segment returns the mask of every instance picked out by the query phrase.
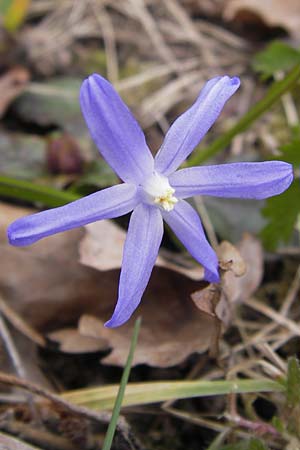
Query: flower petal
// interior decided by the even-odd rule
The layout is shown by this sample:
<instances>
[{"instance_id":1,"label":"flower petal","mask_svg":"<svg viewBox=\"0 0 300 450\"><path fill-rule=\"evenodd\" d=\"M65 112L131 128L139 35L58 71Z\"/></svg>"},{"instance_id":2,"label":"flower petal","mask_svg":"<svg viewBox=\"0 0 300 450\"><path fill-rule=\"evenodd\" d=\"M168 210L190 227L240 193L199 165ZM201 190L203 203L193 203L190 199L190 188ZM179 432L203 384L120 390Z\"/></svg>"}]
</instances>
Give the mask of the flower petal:
<instances>
[{"instance_id":1,"label":"flower petal","mask_svg":"<svg viewBox=\"0 0 300 450\"><path fill-rule=\"evenodd\" d=\"M182 198L190 197L196 195L210 195L222 197L230 197L254 199L262 199L279 194L289 187L293 179L293 170L291 165L285 162L277 161L268 161L270 162L250 163L237 163L208 166L194 167L180 170L171 175L169 179L171 185L175 190L177 197Z\"/></svg>"},{"instance_id":2,"label":"flower petal","mask_svg":"<svg viewBox=\"0 0 300 450\"><path fill-rule=\"evenodd\" d=\"M139 200L136 186L129 184L121 184L95 193L61 207L48 210L21 218L12 223L8 228L8 237L10 244L17 246L23 246L30 245L44 237L68 230L77 227L102 219L113 218L125 214L133 209L137 204Z\"/></svg>"},{"instance_id":3,"label":"flower petal","mask_svg":"<svg viewBox=\"0 0 300 450\"><path fill-rule=\"evenodd\" d=\"M145 176L153 171L153 158L149 149L146 143L144 134L137 122L126 105L110 83L98 74L92 75L83 82L80 93L80 101L82 112L93 139L107 163L111 166L123 181L139 183Z\"/></svg>"},{"instance_id":4,"label":"flower petal","mask_svg":"<svg viewBox=\"0 0 300 450\"><path fill-rule=\"evenodd\" d=\"M173 123L166 136L161 148L155 158L155 169L159 172L168 175L177 169L181 163L185 160L207 132L216 120L227 100L233 95L240 85L240 80L236 77L232 78L225 76L211 79L205 85L195 103Z\"/></svg>"},{"instance_id":5,"label":"flower petal","mask_svg":"<svg viewBox=\"0 0 300 450\"><path fill-rule=\"evenodd\" d=\"M214 251L206 239L202 225L199 217L195 210L185 200L180 200L172 211L163 213L164 220L167 222L178 238L197 261L205 267L205 280L212 282L219 282L218 265L218 260Z\"/></svg>"},{"instance_id":6,"label":"flower petal","mask_svg":"<svg viewBox=\"0 0 300 450\"><path fill-rule=\"evenodd\" d=\"M128 320L140 302L143 294L148 282L156 259L163 234L163 221L159 208L141 204L135 208L131 217L127 237L125 243L119 287L119 298L114 312L112 317L105 325L108 327L114 327L119 326Z\"/></svg>"}]
</instances>

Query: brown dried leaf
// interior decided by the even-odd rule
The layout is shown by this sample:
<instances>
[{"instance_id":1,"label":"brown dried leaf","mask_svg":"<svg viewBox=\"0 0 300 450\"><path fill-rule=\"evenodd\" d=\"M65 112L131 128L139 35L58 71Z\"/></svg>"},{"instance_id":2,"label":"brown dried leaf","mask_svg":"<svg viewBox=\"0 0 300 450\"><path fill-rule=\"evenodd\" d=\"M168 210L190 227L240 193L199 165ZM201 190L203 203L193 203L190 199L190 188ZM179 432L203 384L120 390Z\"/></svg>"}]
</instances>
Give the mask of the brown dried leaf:
<instances>
[{"instance_id":1,"label":"brown dried leaf","mask_svg":"<svg viewBox=\"0 0 300 450\"><path fill-rule=\"evenodd\" d=\"M267 25L273 27L282 27L294 37L298 39L300 38L300 4L299 0L271 0L267 1L255 0L226 0L224 8L223 15L226 20L231 20L239 18L242 20L246 20L247 18L246 14L252 14L252 22L253 20L253 14L254 14Z\"/></svg>"},{"instance_id":2,"label":"brown dried leaf","mask_svg":"<svg viewBox=\"0 0 300 450\"><path fill-rule=\"evenodd\" d=\"M253 236L247 233L245 233L237 248L246 265L246 270L244 276L236 277L233 272L229 271L224 274L222 289L230 303L241 302L251 296L260 284L263 276L263 250L260 241Z\"/></svg>"},{"instance_id":3,"label":"brown dried leaf","mask_svg":"<svg viewBox=\"0 0 300 450\"><path fill-rule=\"evenodd\" d=\"M0 116L1 118L10 104L24 89L26 85L29 81L29 74L28 70L23 67L15 67L10 70L0 77Z\"/></svg>"},{"instance_id":4,"label":"brown dried leaf","mask_svg":"<svg viewBox=\"0 0 300 450\"><path fill-rule=\"evenodd\" d=\"M219 286L212 284L203 289L195 292L190 295L194 303L199 310L201 312L208 315L213 321L212 334L211 338L210 353L211 356L216 356L218 352L218 344L219 340L222 330L222 318L218 316L216 308L219 304L222 297L221 291Z\"/></svg>"},{"instance_id":5,"label":"brown dried leaf","mask_svg":"<svg viewBox=\"0 0 300 450\"><path fill-rule=\"evenodd\" d=\"M103 351L109 348L108 342L104 339L96 338L80 334L77 328L72 328L68 327L70 328L65 328L49 333L48 336L51 340L57 342L61 351L68 353L85 353Z\"/></svg>"},{"instance_id":6,"label":"brown dried leaf","mask_svg":"<svg viewBox=\"0 0 300 450\"><path fill-rule=\"evenodd\" d=\"M8 245L6 237L6 226L18 217L31 213L31 210L0 204L0 249L2 257L0 263L0 290L13 308L32 325L43 331L58 330L77 322L82 315L89 314L99 318L99 325L89 328L90 337L107 340L108 344L113 350L103 361L108 364L123 365L126 360L135 318L140 314L143 320L137 349L135 355L134 364L146 363L153 366L166 367L178 364L195 352L204 352L210 347L215 322L214 318L198 310L189 299L190 293L204 286L203 282L195 282L176 272L161 268L155 268L141 304L134 316L128 323L118 329L107 329L102 325L111 315L116 304L119 270L112 270L100 272L79 264L77 250L79 240L82 236L82 230L74 230L47 238L29 247L15 248ZM113 249L113 240L106 233L104 241L109 240ZM85 347L85 351L92 351L78 340L76 345ZM71 343L74 351L74 334Z\"/></svg>"},{"instance_id":7,"label":"brown dried leaf","mask_svg":"<svg viewBox=\"0 0 300 450\"><path fill-rule=\"evenodd\" d=\"M86 311L99 301L101 286L99 279L99 273L78 263L78 243L84 231L78 229L74 230L45 239L29 247L19 248L13 247L8 244L6 234L7 225L18 218L36 211L25 208L20 208L0 203L0 290L8 304L33 326L42 330L62 326L77 319L80 314Z\"/></svg>"},{"instance_id":8,"label":"brown dried leaf","mask_svg":"<svg viewBox=\"0 0 300 450\"><path fill-rule=\"evenodd\" d=\"M239 277L245 274L246 270L246 266L245 262L237 248L233 245L227 241L223 241L219 246L217 250L217 254L219 259L219 265L222 270L227 271L232 271L235 276Z\"/></svg>"},{"instance_id":9,"label":"brown dried leaf","mask_svg":"<svg viewBox=\"0 0 300 450\"><path fill-rule=\"evenodd\" d=\"M85 265L101 271L120 268L122 260L123 248L126 236L126 232L111 221L107 220L103 220L89 225L85 227L86 232L79 245L80 262ZM203 279L204 273L203 267L187 258L169 251L165 249L161 249L156 262L156 266L167 268L182 274L194 280L198 280Z\"/></svg>"},{"instance_id":10,"label":"brown dried leaf","mask_svg":"<svg viewBox=\"0 0 300 450\"><path fill-rule=\"evenodd\" d=\"M213 348L217 349L217 345L219 337L223 328L227 328L230 324L232 319L232 307L235 302L241 302L250 297L260 284L263 273L263 251L259 240L250 235L245 233L237 248L226 241L222 242L217 251L221 268L223 272L220 286L211 284L205 288L192 294L192 299L199 310L215 318L215 329L219 331L216 333Z\"/></svg>"},{"instance_id":11,"label":"brown dried leaf","mask_svg":"<svg viewBox=\"0 0 300 450\"><path fill-rule=\"evenodd\" d=\"M189 301L189 293L199 287L199 283L194 282L175 272L160 268L155 268L141 304L131 320L121 327L114 329L108 329L103 326L103 322L107 317L100 313L97 318L84 315L79 321L79 331L86 336L97 337L108 341L113 350L109 355L102 360L105 364L124 365L132 333L133 324L137 316L142 316L142 325L139 337L139 342L134 355L134 365L141 364L146 364L158 367L166 367L178 364L185 360L191 353L201 353L207 350L211 345L211 340L214 334L215 318L197 309L193 303Z\"/></svg>"}]
</instances>

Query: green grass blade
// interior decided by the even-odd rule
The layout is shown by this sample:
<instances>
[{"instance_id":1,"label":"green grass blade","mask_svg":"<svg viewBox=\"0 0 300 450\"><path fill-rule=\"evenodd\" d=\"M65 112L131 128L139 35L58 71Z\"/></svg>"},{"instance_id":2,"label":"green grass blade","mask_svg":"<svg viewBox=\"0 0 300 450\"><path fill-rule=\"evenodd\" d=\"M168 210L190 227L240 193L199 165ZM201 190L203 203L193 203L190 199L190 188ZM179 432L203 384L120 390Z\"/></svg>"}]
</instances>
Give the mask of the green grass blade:
<instances>
[{"instance_id":1,"label":"green grass blade","mask_svg":"<svg viewBox=\"0 0 300 450\"><path fill-rule=\"evenodd\" d=\"M249 128L250 125L262 115L266 112L281 98L283 94L292 89L297 83L300 77L300 65L296 65L282 80L274 82L273 84L264 97L258 102L230 129L204 149L199 149L194 156L189 159L186 166L193 166L198 165L216 155L220 151L227 147L235 136Z\"/></svg>"},{"instance_id":2,"label":"green grass blade","mask_svg":"<svg viewBox=\"0 0 300 450\"><path fill-rule=\"evenodd\" d=\"M204 380L188 381L172 381L137 383L131 383L127 385L122 406L142 405L152 403L176 399L222 395L233 393L274 392L273 391L281 392L285 390L285 386L279 382L266 379L253 380L251 379L238 379L234 380L224 380L208 381ZM112 409L118 390L118 385L109 385L104 387L83 389L63 393L62 397L67 400L76 404L99 410L107 410Z\"/></svg>"},{"instance_id":3,"label":"green grass blade","mask_svg":"<svg viewBox=\"0 0 300 450\"><path fill-rule=\"evenodd\" d=\"M117 395L115 401L112 414L111 420L109 425L107 431L103 445L102 450L110 450L113 439L119 416L125 391L129 376L130 372L135 349L136 347L140 326L141 320L142 319L138 318L135 323L134 329L129 352L126 364L123 373Z\"/></svg>"},{"instance_id":4,"label":"green grass blade","mask_svg":"<svg viewBox=\"0 0 300 450\"><path fill-rule=\"evenodd\" d=\"M80 198L78 195L65 191L63 191L46 186L33 183L29 181L22 180L0 175L0 196L33 202L38 202L47 207L55 207L60 206Z\"/></svg>"}]
</instances>

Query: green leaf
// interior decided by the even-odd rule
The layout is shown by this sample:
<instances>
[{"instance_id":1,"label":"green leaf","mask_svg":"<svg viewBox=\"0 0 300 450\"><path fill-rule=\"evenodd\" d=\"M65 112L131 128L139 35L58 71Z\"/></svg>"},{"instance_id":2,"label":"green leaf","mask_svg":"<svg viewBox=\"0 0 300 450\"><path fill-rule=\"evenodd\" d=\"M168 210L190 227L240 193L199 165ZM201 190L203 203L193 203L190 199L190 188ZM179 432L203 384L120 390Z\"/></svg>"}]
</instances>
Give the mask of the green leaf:
<instances>
[{"instance_id":1,"label":"green leaf","mask_svg":"<svg viewBox=\"0 0 300 450\"><path fill-rule=\"evenodd\" d=\"M218 450L268 450L268 448L264 443L264 442L258 439L254 438L253 438L248 441L242 441L235 444L231 444L223 447Z\"/></svg>"},{"instance_id":2,"label":"green leaf","mask_svg":"<svg viewBox=\"0 0 300 450\"><path fill-rule=\"evenodd\" d=\"M291 357L288 361L287 385L287 397L288 404L291 408L300 404L300 368L299 361L295 357Z\"/></svg>"},{"instance_id":3,"label":"green leaf","mask_svg":"<svg viewBox=\"0 0 300 450\"><path fill-rule=\"evenodd\" d=\"M220 198L207 196L204 200L205 205L212 223L215 230L221 238L234 243L238 242L242 237L244 232L247 231L253 234L258 234L262 229L265 224L265 220L262 218L261 211L263 205L262 201L249 199L246 203L243 199L227 198Z\"/></svg>"},{"instance_id":4,"label":"green leaf","mask_svg":"<svg viewBox=\"0 0 300 450\"><path fill-rule=\"evenodd\" d=\"M300 189L299 180L295 180L287 191L280 195L268 199L265 206L262 211L263 215L268 219L268 223L263 229L261 233L261 237L266 248L270 250L274 250L280 242L288 242L292 234L298 215L300 212L300 204L299 200L300 196Z\"/></svg>"},{"instance_id":5,"label":"green leaf","mask_svg":"<svg viewBox=\"0 0 300 450\"><path fill-rule=\"evenodd\" d=\"M12 32L16 30L23 22L25 18L30 4L30 0L0 0L0 14L2 22L4 26L7 30Z\"/></svg>"},{"instance_id":6,"label":"green leaf","mask_svg":"<svg viewBox=\"0 0 300 450\"><path fill-rule=\"evenodd\" d=\"M260 440L252 438L249 443L248 448L247 450L268 450L268 447Z\"/></svg>"},{"instance_id":7,"label":"green leaf","mask_svg":"<svg viewBox=\"0 0 300 450\"><path fill-rule=\"evenodd\" d=\"M252 67L258 72L262 73L263 78L267 78L271 76L276 72L281 71L285 71L289 70L296 64L300 63L300 51L294 48L283 42L279 41L274 41L267 46L264 50L256 54L254 58L252 63Z\"/></svg>"},{"instance_id":8,"label":"green leaf","mask_svg":"<svg viewBox=\"0 0 300 450\"><path fill-rule=\"evenodd\" d=\"M31 202L38 202L47 207L58 207L80 198L77 194L71 193L67 191L62 191L43 185L36 184L28 181L20 180L5 176L0 174L0 196L28 201Z\"/></svg>"},{"instance_id":9,"label":"green leaf","mask_svg":"<svg viewBox=\"0 0 300 450\"><path fill-rule=\"evenodd\" d=\"M118 183L119 181L118 177L115 173L110 167L101 157L96 160L91 162L87 167L84 174L80 177L76 183L75 187L88 186L94 186L100 188L104 188L108 186L111 186Z\"/></svg>"},{"instance_id":10,"label":"green leaf","mask_svg":"<svg viewBox=\"0 0 300 450\"><path fill-rule=\"evenodd\" d=\"M0 146L1 150L0 155L0 160L1 172L11 177L20 178L29 180L40 177L45 173L45 140L39 136L1 131L0 134Z\"/></svg>"},{"instance_id":11,"label":"green leaf","mask_svg":"<svg viewBox=\"0 0 300 450\"><path fill-rule=\"evenodd\" d=\"M298 138L293 139L291 142L280 147L281 154L277 158L277 159L285 161L293 165L297 170L300 164L300 139ZM272 159L276 159L273 156Z\"/></svg>"},{"instance_id":12,"label":"green leaf","mask_svg":"<svg viewBox=\"0 0 300 450\"><path fill-rule=\"evenodd\" d=\"M25 121L35 123L41 126L46 126L57 125L68 129L68 124L75 122L81 122L84 126L84 121L82 117L78 99L80 86L82 80L78 78L66 77L57 78L51 79L44 83L31 83L26 89L23 94L18 97L13 106L20 117Z\"/></svg>"},{"instance_id":13,"label":"green leaf","mask_svg":"<svg viewBox=\"0 0 300 450\"><path fill-rule=\"evenodd\" d=\"M267 379L237 379L233 380L200 380L151 382L139 383L129 383L126 389L123 406L142 405L169 400L197 397L205 397L213 395L223 395L232 393L269 392L281 392L285 391L285 387L279 382ZM98 410L107 410L113 407L118 388L115 384L91 388L85 388L62 393L61 396L72 403Z\"/></svg>"},{"instance_id":14,"label":"green leaf","mask_svg":"<svg viewBox=\"0 0 300 450\"><path fill-rule=\"evenodd\" d=\"M285 425L281 418L280 418L277 416L273 416L272 421L271 421L273 426L280 434L284 434L286 429Z\"/></svg>"}]
</instances>

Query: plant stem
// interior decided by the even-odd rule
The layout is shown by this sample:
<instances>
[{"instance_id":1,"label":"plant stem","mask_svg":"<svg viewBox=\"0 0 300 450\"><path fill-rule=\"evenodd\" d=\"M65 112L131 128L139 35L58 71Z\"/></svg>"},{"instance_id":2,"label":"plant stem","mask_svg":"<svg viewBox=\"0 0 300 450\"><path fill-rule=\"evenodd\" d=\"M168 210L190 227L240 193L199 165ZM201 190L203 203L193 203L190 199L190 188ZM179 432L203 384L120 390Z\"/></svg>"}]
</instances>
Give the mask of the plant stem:
<instances>
[{"instance_id":1,"label":"plant stem","mask_svg":"<svg viewBox=\"0 0 300 450\"><path fill-rule=\"evenodd\" d=\"M139 332L141 321L139 317L135 323L131 344L125 368L124 369L122 377L118 391L115 401L111 419L107 431L103 445L101 450L110 450L117 425L120 412L122 404L126 386L128 381L130 372Z\"/></svg>"}]
</instances>

